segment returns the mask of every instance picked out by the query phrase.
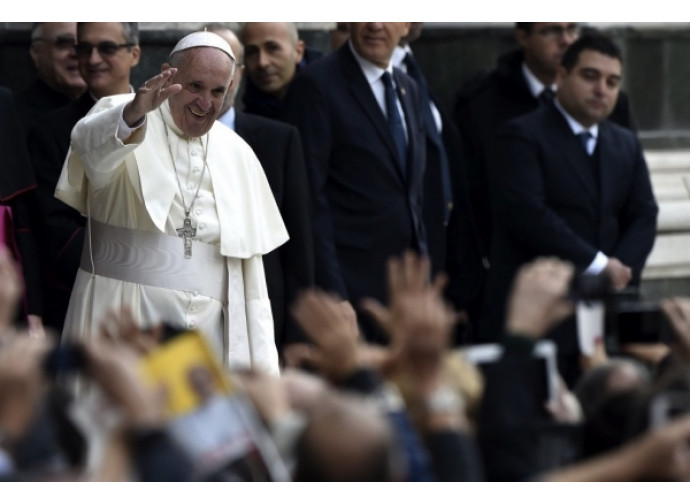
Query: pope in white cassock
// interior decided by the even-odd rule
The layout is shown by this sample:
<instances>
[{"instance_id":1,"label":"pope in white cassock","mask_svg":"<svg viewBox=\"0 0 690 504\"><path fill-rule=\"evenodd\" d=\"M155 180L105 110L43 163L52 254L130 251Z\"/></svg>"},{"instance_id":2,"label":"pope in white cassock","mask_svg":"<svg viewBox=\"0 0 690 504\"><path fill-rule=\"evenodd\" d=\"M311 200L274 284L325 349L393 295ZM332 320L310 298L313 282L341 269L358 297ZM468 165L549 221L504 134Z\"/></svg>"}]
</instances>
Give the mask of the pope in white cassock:
<instances>
[{"instance_id":1,"label":"pope in white cassock","mask_svg":"<svg viewBox=\"0 0 690 504\"><path fill-rule=\"evenodd\" d=\"M263 171L251 148L234 132L215 121L234 73L235 61L229 44L213 33L197 32L180 39L160 74L148 80L136 93L102 98L74 128L70 150L54 195L90 218L80 266L66 317L63 339L86 337L95 333L108 310L130 306L138 323L146 327L164 320L175 327L199 329L229 367L258 367L277 374L278 356L274 341L272 318L261 257L286 241L288 236Z\"/></svg>"}]
</instances>

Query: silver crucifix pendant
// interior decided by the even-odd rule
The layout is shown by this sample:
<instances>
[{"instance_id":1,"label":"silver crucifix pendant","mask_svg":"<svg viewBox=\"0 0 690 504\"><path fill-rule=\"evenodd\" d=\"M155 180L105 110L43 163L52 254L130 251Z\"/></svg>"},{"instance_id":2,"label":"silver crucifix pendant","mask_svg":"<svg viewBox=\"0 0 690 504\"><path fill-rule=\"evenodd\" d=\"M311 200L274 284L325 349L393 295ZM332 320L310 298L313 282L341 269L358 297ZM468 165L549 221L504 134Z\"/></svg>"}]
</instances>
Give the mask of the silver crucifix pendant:
<instances>
[{"instance_id":1,"label":"silver crucifix pendant","mask_svg":"<svg viewBox=\"0 0 690 504\"><path fill-rule=\"evenodd\" d=\"M186 217L183 222L183 227L176 229L178 236L183 238L184 244L184 255L185 259L190 259L192 254L192 239L196 234L197 229L191 225L191 219L188 217Z\"/></svg>"}]
</instances>

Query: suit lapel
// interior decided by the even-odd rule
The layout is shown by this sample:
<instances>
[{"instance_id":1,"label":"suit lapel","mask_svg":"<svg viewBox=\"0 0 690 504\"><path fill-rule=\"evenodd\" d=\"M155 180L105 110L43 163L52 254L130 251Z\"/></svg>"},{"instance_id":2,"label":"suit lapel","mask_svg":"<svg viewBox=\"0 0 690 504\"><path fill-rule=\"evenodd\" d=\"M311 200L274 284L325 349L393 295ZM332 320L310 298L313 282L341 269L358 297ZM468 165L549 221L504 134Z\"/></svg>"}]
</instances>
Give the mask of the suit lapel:
<instances>
[{"instance_id":1,"label":"suit lapel","mask_svg":"<svg viewBox=\"0 0 690 504\"><path fill-rule=\"evenodd\" d=\"M555 130L556 149L563 154L563 158L568 165L567 171L574 174L574 178L578 180L584 193L589 199L594 208L598 208L599 202L597 182L593 176L590 164L591 160L577 138L573 133L565 119L559 111L554 106L550 106L547 112L553 115Z\"/></svg>"},{"instance_id":2,"label":"suit lapel","mask_svg":"<svg viewBox=\"0 0 690 504\"><path fill-rule=\"evenodd\" d=\"M610 131L609 126L606 122L599 123L599 133L597 143L599 158L600 196L600 211L603 215L604 208L608 207L609 197L612 189L616 189L616 181L620 175L616 173L616 168L621 165L617 160L617 150L613 143L613 139ZM625 176L621 173L620 176Z\"/></svg>"},{"instance_id":3,"label":"suit lapel","mask_svg":"<svg viewBox=\"0 0 690 504\"><path fill-rule=\"evenodd\" d=\"M236 133L241 136L245 132L245 128L244 113L243 113L236 108L235 109L235 128L234 128Z\"/></svg>"},{"instance_id":4,"label":"suit lapel","mask_svg":"<svg viewBox=\"0 0 690 504\"><path fill-rule=\"evenodd\" d=\"M402 72L398 69L394 69L393 75L398 89L398 94L405 116L408 140L407 161L408 172L407 175L408 188L412 194L421 182L423 175L423 164L415 162L417 154L416 150L421 147L417 134L421 120L417 115L417 109L414 105L413 100L413 96L415 96L402 77Z\"/></svg>"},{"instance_id":5,"label":"suit lapel","mask_svg":"<svg viewBox=\"0 0 690 504\"><path fill-rule=\"evenodd\" d=\"M252 128L250 121L247 121L247 114L236 109L235 110L235 131L240 137L244 138L252 136L254 133L254 128Z\"/></svg>"},{"instance_id":6,"label":"suit lapel","mask_svg":"<svg viewBox=\"0 0 690 504\"><path fill-rule=\"evenodd\" d=\"M344 44L340 51L340 55L345 62L343 66L347 80L349 90L367 117L374 126L385 145L395 160L398 174L404 182L405 177L402 171L402 167L388 124L384 115L372 92L370 87L358 63L352 54L348 44Z\"/></svg>"}]
</instances>

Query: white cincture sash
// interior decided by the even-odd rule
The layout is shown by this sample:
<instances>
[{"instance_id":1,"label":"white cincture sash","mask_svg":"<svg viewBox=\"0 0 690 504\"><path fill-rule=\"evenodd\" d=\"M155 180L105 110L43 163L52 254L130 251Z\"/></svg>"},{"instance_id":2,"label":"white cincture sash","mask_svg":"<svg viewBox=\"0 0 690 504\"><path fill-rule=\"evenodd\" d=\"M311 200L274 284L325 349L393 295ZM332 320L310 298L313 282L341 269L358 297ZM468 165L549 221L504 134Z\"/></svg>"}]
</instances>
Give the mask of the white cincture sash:
<instances>
[{"instance_id":1,"label":"white cincture sash","mask_svg":"<svg viewBox=\"0 0 690 504\"><path fill-rule=\"evenodd\" d=\"M194 240L192 258L184 258L184 244L182 238L160 233L155 233L113 226L89 218L80 266L83 270L95 274L128 282L175 290L180 290L217 299L227 307L228 296L226 260L220 253L219 247Z\"/></svg>"}]
</instances>

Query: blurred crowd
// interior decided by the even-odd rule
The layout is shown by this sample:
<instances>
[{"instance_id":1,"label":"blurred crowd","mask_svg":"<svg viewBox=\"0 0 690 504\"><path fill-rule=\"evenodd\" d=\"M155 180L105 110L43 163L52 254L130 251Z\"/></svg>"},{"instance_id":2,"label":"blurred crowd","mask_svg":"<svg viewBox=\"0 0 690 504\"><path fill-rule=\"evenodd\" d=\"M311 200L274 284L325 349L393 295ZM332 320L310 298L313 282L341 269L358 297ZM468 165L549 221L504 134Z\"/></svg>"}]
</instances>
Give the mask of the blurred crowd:
<instances>
[{"instance_id":1,"label":"blurred crowd","mask_svg":"<svg viewBox=\"0 0 690 504\"><path fill-rule=\"evenodd\" d=\"M555 396L542 396L543 367L531 352L547 331L575 309L567 294L573 275L573 266L556 259L540 259L522 268L510 296L504 352L483 373L449 343L456 315L442 298L443 274L429 281L429 263L411 252L389 262L388 274L391 303L386 307L371 300L366 306L390 339L388 347L375 346L362 342L355 321L338 310L338 299L317 289L302 293L292 312L312 343L301 355L298 367L286 367L280 377L249 369L229 369L228 376L249 408L256 451L241 456L261 458L261 471L246 470L247 459L230 458L211 471L201 471L190 453L177 442L171 432L165 392L144 379L140 361L162 344L160 327L148 331L136 326L128 314L108 317L98 335L79 344L81 359L56 354L55 339L31 336L10 322L21 292L18 272L6 249L0 255L3 317L0 351L0 411L3 481L614 481L677 481L690 477L690 419L682 414L687 406L690 346L690 299L667 299L661 304L677 339L657 364L624 356L609 357L601 340L594 355L581 357L587 370L572 392L560 381ZM105 400L100 407L119 412L116 420L99 441L83 429L66 376L76 375L101 391ZM230 423L239 421L231 412L223 419ZM103 444L96 458L91 443ZM671 399L685 397L685 405Z\"/></svg>"}]
</instances>

